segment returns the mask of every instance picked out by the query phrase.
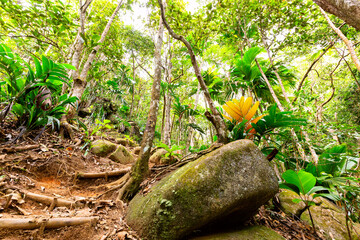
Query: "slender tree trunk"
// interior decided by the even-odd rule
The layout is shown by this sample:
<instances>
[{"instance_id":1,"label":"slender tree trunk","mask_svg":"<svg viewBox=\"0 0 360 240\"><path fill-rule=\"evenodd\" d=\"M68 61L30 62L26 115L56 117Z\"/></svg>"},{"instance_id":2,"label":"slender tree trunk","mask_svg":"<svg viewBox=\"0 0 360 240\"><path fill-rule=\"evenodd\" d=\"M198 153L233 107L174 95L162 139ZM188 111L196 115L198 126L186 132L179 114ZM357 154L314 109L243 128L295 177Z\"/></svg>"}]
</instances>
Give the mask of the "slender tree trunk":
<instances>
[{"instance_id":1,"label":"slender tree trunk","mask_svg":"<svg viewBox=\"0 0 360 240\"><path fill-rule=\"evenodd\" d=\"M327 21L330 26L334 31L342 40L345 44L348 50L357 69L360 73L360 62L357 56L353 45L351 41L342 33L340 29L339 29L335 26L327 15L325 11L320 7L320 10L323 15ZM358 1L356 1L357 6L359 11L359 18L360 16L360 5ZM358 26L359 28L360 26L360 25ZM349 3L349 0L348 1ZM355 5L355 2L354 3ZM359 22L360 24L360 21Z\"/></svg>"},{"instance_id":2,"label":"slender tree trunk","mask_svg":"<svg viewBox=\"0 0 360 240\"><path fill-rule=\"evenodd\" d=\"M75 70L70 70L69 75L70 79L74 78L78 78L79 72L80 63L81 55L83 51L84 43L85 42L83 38L85 35L85 26L86 12L92 1L93 0L86 0L84 4L82 4L82 0L79 0L79 12L80 24L77 35L75 38L74 43L74 51L72 55L71 65L72 65L77 69ZM67 89L67 85L63 83L62 91L63 95L65 93Z\"/></svg>"},{"instance_id":3,"label":"slender tree trunk","mask_svg":"<svg viewBox=\"0 0 360 240\"><path fill-rule=\"evenodd\" d=\"M218 143L228 143L227 133L227 129L225 123L222 118L220 114L216 108L214 103L211 98L210 94L206 85L202 77L200 69L197 62L196 57L189 42L182 36L176 34L171 28L167 22L165 17L165 13L163 5L162 0L158 0L159 5L161 10L161 14L164 21L164 24L167 29L172 37L182 42L187 47L196 76L204 93L206 101L208 102L210 109L212 113L207 112L206 116L211 122L214 126L216 130L218 138Z\"/></svg>"},{"instance_id":4,"label":"slender tree trunk","mask_svg":"<svg viewBox=\"0 0 360 240\"><path fill-rule=\"evenodd\" d=\"M270 50L265 41L262 35L262 40L268 54L269 59L272 66L274 70L276 76L278 80L282 90L283 95L286 101L290 106L291 109L292 107L292 105L287 95L286 91L284 87L283 82L274 65L274 63L271 55ZM305 141L308 146L314 162L316 165L318 162L318 157L310 142L310 139L308 133L301 128L304 135ZM292 136L297 139L297 137L294 131L292 129ZM300 154L300 151L304 154L303 150L300 150L299 152ZM302 155L301 153L301 155L304 160L304 155ZM299 146L297 146L297 147L299 151Z\"/></svg>"},{"instance_id":5,"label":"slender tree trunk","mask_svg":"<svg viewBox=\"0 0 360 240\"><path fill-rule=\"evenodd\" d=\"M155 62L155 70L152 89L151 96L151 103L148 117L146 127L144 133L143 139L141 143L141 149L140 154L136 162L131 171L130 178L123 188L120 190L119 194L118 199L125 199L129 200L135 195L138 190L141 183L144 179L148 173L149 169L148 162L155 134L155 130L157 119L160 98L161 78L161 52L163 41L163 35L164 27L162 18L160 18L159 27L154 56Z\"/></svg>"},{"instance_id":6,"label":"slender tree trunk","mask_svg":"<svg viewBox=\"0 0 360 240\"><path fill-rule=\"evenodd\" d=\"M88 57L87 61L86 61L82 70L79 77L75 77L74 79L74 83L72 91L72 96L76 97L80 100L86 86L86 80L88 73L95 58L101 46L101 45L105 40L107 34L110 29L112 23L120 9L122 5L123 1L124 0L120 0L120 1L117 6L109 20L102 33L101 36L100 40L98 41L98 45L95 46L92 50ZM69 116L73 116L75 114L75 110L76 109L72 108L69 112Z\"/></svg>"},{"instance_id":7,"label":"slender tree trunk","mask_svg":"<svg viewBox=\"0 0 360 240\"><path fill-rule=\"evenodd\" d=\"M301 89L304 82L308 76L310 72L314 66L325 54L330 48L334 46L335 42L336 41L332 41L327 48L323 50L323 51L312 63L306 72L301 80L297 89L297 91L298 93ZM292 104L294 104L298 98L296 95L292 102Z\"/></svg>"},{"instance_id":8,"label":"slender tree trunk","mask_svg":"<svg viewBox=\"0 0 360 240\"><path fill-rule=\"evenodd\" d=\"M131 107L130 105L129 119L131 119L133 111L134 102L135 88L134 84L133 83L132 90L133 88L132 92ZM135 83L135 66L134 53L133 56L133 80Z\"/></svg>"},{"instance_id":9,"label":"slender tree trunk","mask_svg":"<svg viewBox=\"0 0 360 240\"><path fill-rule=\"evenodd\" d=\"M163 135L163 141L161 141L170 147L171 143L170 133L171 129L171 105L172 101L171 100L170 90L169 88L165 90L164 97L164 114L165 112L164 118L165 116L164 122L165 120ZM167 69L167 79L168 87L170 86L172 77L172 61L171 63L172 57L171 42L170 35L169 37L169 57Z\"/></svg>"},{"instance_id":10,"label":"slender tree trunk","mask_svg":"<svg viewBox=\"0 0 360 240\"><path fill-rule=\"evenodd\" d=\"M267 85L274 100L277 104L280 110L284 112L284 108L279 100L276 95L270 83L262 69L257 60L255 58L255 61L263 78ZM294 130L295 129L291 129L291 134L295 143L297 149L301 157L305 162L306 160L306 155L304 150L299 142L298 138Z\"/></svg>"},{"instance_id":11,"label":"slender tree trunk","mask_svg":"<svg viewBox=\"0 0 360 240\"><path fill-rule=\"evenodd\" d=\"M261 33L261 38L264 46L267 52L270 62L278 81L285 99L289 104L290 102L290 101L287 95L285 88L283 84L283 82L279 74L278 73L273 61L272 56L270 50L270 46L268 46L264 38L264 35L262 31L260 29Z\"/></svg>"},{"instance_id":12,"label":"slender tree trunk","mask_svg":"<svg viewBox=\"0 0 360 240\"><path fill-rule=\"evenodd\" d=\"M192 139L193 131L192 133L192 128L190 127L188 127L188 135L186 143L185 154L187 154L189 150L190 144ZM200 84L198 84L198 88L196 94L194 106L194 110L198 109L197 108L200 92ZM194 119L191 115L190 117L190 122L193 123L194 121Z\"/></svg>"}]
</instances>

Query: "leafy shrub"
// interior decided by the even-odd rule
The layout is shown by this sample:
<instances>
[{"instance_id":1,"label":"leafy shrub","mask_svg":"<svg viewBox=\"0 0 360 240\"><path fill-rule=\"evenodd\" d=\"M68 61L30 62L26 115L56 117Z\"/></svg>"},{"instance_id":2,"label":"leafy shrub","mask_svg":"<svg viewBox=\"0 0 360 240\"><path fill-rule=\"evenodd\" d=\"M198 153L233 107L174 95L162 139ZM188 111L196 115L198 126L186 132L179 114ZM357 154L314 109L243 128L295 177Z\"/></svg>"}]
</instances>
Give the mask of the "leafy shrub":
<instances>
[{"instance_id":1,"label":"leafy shrub","mask_svg":"<svg viewBox=\"0 0 360 240\"><path fill-rule=\"evenodd\" d=\"M0 115L0 122L5 119L8 113L12 112L18 119L18 123L23 129L22 133L40 127L51 125L53 128L60 125L60 119L62 115L66 113L66 105L74 103L78 99L75 97L70 97L66 95L59 96L59 94L62 84L68 84L67 69L76 69L68 64L58 64L47 58L42 55L41 62L35 57L33 59L35 66L35 70L4 44L0 44L0 69L4 74L0 83L1 100L6 106ZM28 72L25 74L25 69Z\"/></svg>"}]
</instances>

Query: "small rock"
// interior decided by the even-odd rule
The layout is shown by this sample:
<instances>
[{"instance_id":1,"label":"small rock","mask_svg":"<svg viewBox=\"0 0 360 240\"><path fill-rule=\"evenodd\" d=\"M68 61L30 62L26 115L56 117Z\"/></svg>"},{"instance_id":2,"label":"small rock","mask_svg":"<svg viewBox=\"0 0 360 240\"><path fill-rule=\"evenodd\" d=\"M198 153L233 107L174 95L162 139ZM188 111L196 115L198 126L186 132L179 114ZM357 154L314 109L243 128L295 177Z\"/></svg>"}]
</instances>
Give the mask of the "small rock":
<instances>
[{"instance_id":1,"label":"small rock","mask_svg":"<svg viewBox=\"0 0 360 240\"><path fill-rule=\"evenodd\" d=\"M135 162L135 158L130 154L124 146L120 145L119 145L115 152L112 153L109 158L114 161L123 164L127 164Z\"/></svg>"},{"instance_id":2,"label":"small rock","mask_svg":"<svg viewBox=\"0 0 360 240\"><path fill-rule=\"evenodd\" d=\"M116 150L117 146L117 145L109 141L105 140L95 140L92 145L91 152L96 155L101 157L105 157Z\"/></svg>"},{"instance_id":3,"label":"small rock","mask_svg":"<svg viewBox=\"0 0 360 240\"><path fill-rule=\"evenodd\" d=\"M156 150L154 154L153 153L149 160L152 163L159 164L162 157L167 153L169 152L165 150L166 149L161 148L157 150Z\"/></svg>"},{"instance_id":4,"label":"small rock","mask_svg":"<svg viewBox=\"0 0 360 240\"><path fill-rule=\"evenodd\" d=\"M138 155L140 154L141 149L140 145L139 147L135 147L133 150L133 154Z\"/></svg>"},{"instance_id":5,"label":"small rock","mask_svg":"<svg viewBox=\"0 0 360 240\"><path fill-rule=\"evenodd\" d=\"M305 208L306 206L304 202L302 202L296 203L291 200L296 199L300 198L299 197L296 193L289 190L287 190L283 189L278 195L279 202L281 210L285 212L287 214L291 216L294 215L299 217Z\"/></svg>"}]
</instances>

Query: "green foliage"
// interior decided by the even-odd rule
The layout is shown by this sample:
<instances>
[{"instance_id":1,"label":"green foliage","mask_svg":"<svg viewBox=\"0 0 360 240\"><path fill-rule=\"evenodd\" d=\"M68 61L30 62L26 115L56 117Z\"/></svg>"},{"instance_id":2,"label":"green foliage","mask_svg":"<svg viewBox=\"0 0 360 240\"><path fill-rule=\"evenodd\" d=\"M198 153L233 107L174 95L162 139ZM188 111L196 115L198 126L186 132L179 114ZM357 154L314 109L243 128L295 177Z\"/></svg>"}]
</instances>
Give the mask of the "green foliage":
<instances>
[{"instance_id":1,"label":"green foliage","mask_svg":"<svg viewBox=\"0 0 360 240\"><path fill-rule=\"evenodd\" d=\"M10 111L17 116L19 124L29 130L43 126L50 125L54 128L60 125L59 120L62 115L66 113L66 106L75 102L78 98L65 95L59 96L59 89L62 84L68 84L68 80L66 69L73 69L74 67L68 64L57 64L42 55L41 63L37 58L33 58L35 66L35 70L27 63L22 60L18 55L14 53L5 44L0 44L0 68L6 73L0 87L2 100L7 101L7 106L3 112L2 118L3 120ZM24 74L25 69L27 69L27 75Z\"/></svg>"},{"instance_id":2,"label":"green foliage","mask_svg":"<svg viewBox=\"0 0 360 240\"><path fill-rule=\"evenodd\" d=\"M266 115L256 123L257 124L253 123L251 125L253 126L257 133L257 135L259 139L265 135L268 134L274 130L274 129L281 128L300 126L306 126L307 122L306 119L303 119L297 118L293 115L291 111L285 111L279 112L276 105L274 105L270 107L270 108L267 115Z\"/></svg>"},{"instance_id":3,"label":"green foliage","mask_svg":"<svg viewBox=\"0 0 360 240\"><path fill-rule=\"evenodd\" d=\"M165 149L168 152L165 155L165 157L169 157L172 160L174 156L177 157L181 157L181 154L177 152L180 150L182 150L186 148L182 146L172 145L171 148L167 145L163 143L159 143L158 145L157 143L157 147Z\"/></svg>"}]
</instances>

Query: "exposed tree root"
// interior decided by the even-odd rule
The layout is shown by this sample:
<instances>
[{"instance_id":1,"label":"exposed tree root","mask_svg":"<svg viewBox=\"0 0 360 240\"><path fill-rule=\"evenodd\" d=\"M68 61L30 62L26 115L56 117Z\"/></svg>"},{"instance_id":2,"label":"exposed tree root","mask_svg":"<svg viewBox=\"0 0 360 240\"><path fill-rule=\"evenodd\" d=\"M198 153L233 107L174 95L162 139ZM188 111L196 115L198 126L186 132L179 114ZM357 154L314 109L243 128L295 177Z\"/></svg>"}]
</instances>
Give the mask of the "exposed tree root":
<instances>
[{"instance_id":1,"label":"exposed tree root","mask_svg":"<svg viewBox=\"0 0 360 240\"><path fill-rule=\"evenodd\" d=\"M73 201L55 197L51 197L43 195L32 193L24 190L20 190L24 195L24 199L28 199L46 204L46 205L50 205L50 207L51 211L54 207L65 207L69 208L82 207L86 204L83 203L78 201Z\"/></svg>"},{"instance_id":2,"label":"exposed tree root","mask_svg":"<svg viewBox=\"0 0 360 240\"><path fill-rule=\"evenodd\" d=\"M84 173L80 172L76 174L76 178L86 178L84 179L91 178L100 178L105 177L107 180L107 177L117 176L125 174L129 172L131 168L130 167L128 168L117 170L107 172L93 173Z\"/></svg>"},{"instance_id":3,"label":"exposed tree root","mask_svg":"<svg viewBox=\"0 0 360 240\"><path fill-rule=\"evenodd\" d=\"M107 190L104 192L98 195L96 198L97 199L104 195L108 193L116 190L123 187L127 182L130 177L130 172L129 172L126 174L121 178L115 181L105 185L100 186L97 188L105 187Z\"/></svg>"},{"instance_id":4,"label":"exposed tree root","mask_svg":"<svg viewBox=\"0 0 360 240\"><path fill-rule=\"evenodd\" d=\"M61 139L65 139L65 130L66 132L69 136L71 140L72 140L76 139L74 137L73 130L71 126L68 122L65 115L64 115L61 120L60 132L59 134L61 138Z\"/></svg>"},{"instance_id":5,"label":"exposed tree root","mask_svg":"<svg viewBox=\"0 0 360 240\"><path fill-rule=\"evenodd\" d=\"M15 147L5 148L4 147L2 151L6 153L13 153L22 151L26 151L35 149L40 148L40 145L36 144L38 145L33 145L21 146Z\"/></svg>"},{"instance_id":6,"label":"exposed tree root","mask_svg":"<svg viewBox=\"0 0 360 240\"><path fill-rule=\"evenodd\" d=\"M23 219L13 218L1 218L0 221L0 228L19 229L34 229L43 227L46 228L58 228L62 227L69 226L79 225L87 223L95 223L98 221L99 217L74 217L72 218L27 218Z\"/></svg>"}]
</instances>

